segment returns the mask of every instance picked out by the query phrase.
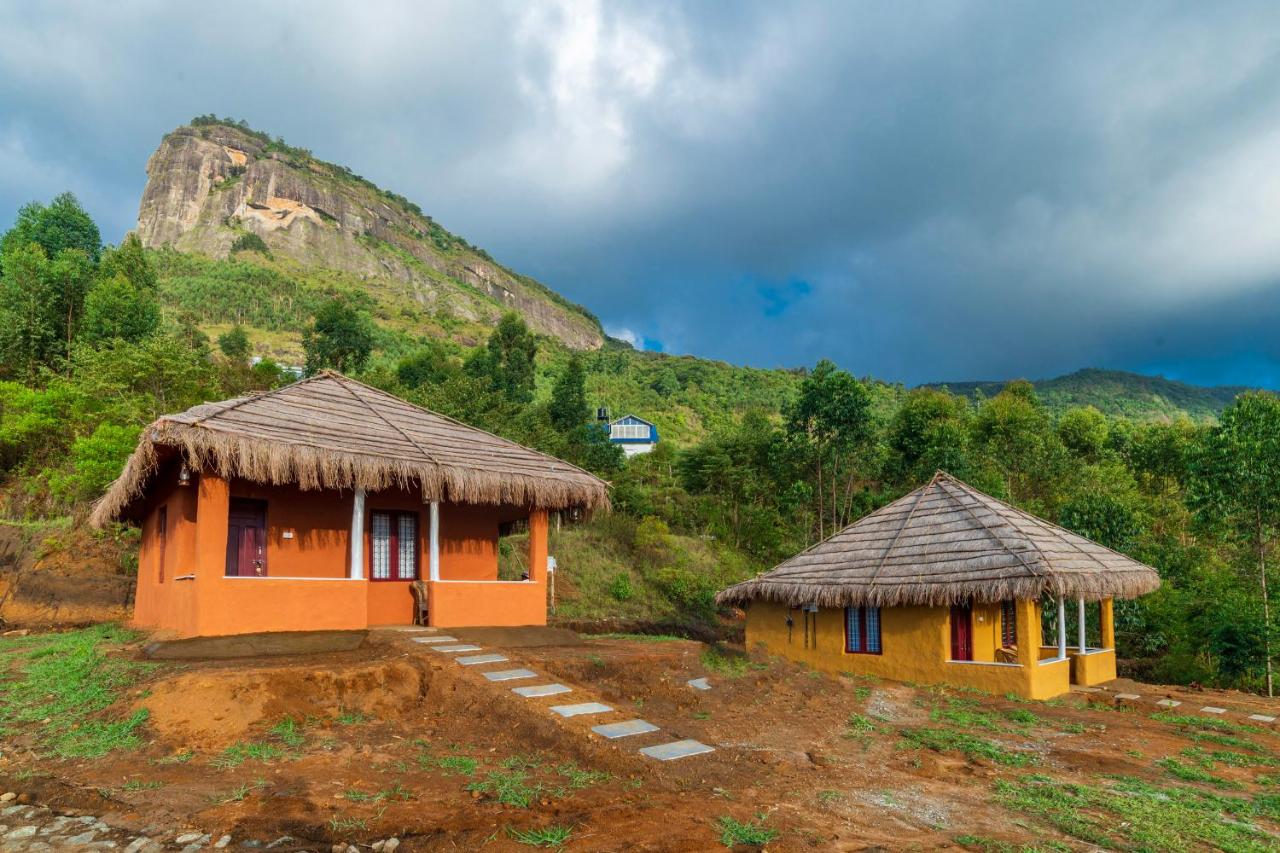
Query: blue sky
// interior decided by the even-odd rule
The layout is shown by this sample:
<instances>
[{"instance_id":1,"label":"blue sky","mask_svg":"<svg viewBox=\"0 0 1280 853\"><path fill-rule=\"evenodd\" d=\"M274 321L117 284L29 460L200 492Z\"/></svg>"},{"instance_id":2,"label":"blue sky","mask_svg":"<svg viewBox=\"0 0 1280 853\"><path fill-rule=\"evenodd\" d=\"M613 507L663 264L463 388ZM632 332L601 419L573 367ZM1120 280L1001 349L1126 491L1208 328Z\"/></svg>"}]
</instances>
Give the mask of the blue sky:
<instances>
[{"instance_id":1,"label":"blue sky","mask_svg":"<svg viewBox=\"0 0 1280 853\"><path fill-rule=\"evenodd\" d=\"M135 221L147 159L166 130L206 111L239 117L414 199L447 227L595 311L612 333L655 347L762 366L794 366L829 356L853 372L906 382L1050 376L1089 366L1142 370L1204 384L1280 384L1280 8L1272 3L594 3L231 3L208 8L162 3L0 5L0 221L29 200L75 191L115 242Z\"/></svg>"}]
</instances>

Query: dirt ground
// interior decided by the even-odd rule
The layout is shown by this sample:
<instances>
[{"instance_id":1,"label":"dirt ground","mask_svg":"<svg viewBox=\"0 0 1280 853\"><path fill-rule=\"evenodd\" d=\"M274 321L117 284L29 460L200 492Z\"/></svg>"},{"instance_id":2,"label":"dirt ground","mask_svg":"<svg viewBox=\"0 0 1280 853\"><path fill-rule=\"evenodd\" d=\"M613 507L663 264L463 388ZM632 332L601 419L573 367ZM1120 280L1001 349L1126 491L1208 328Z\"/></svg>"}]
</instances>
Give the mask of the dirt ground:
<instances>
[{"instance_id":1,"label":"dirt ground","mask_svg":"<svg viewBox=\"0 0 1280 853\"><path fill-rule=\"evenodd\" d=\"M146 707L150 714L144 747L89 761L56 761L32 756L20 736L7 744L0 762L0 790L21 790L33 803L86 810L113 825L140 832L161 826L266 842L286 835L296 840L274 849L328 850L334 842L369 843L395 836L402 850L528 850L519 833L546 827L572 828L568 850L694 851L723 849L721 817L775 829L769 850L1097 849L1041 817L1012 809L995 795L998 783L1035 775L1085 785L1117 776L1166 786L1172 780L1158 761L1201 748L1194 731L1150 707L1118 708L1112 692L1037 704L940 688L817 674L781 660L707 655L705 645L685 640L591 639L568 645L486 647L574 688L570 696L527 700L465 668L394 631L375 631L360 650L287 659L162 663L116 712ZM1118 691L1181 699L1186 710L1216 703L1239 713L1276 713L1276 704L1239 694L1171 690L1128 683ZM938 727L982 737L1000 749L996 760L911 744L903 732ZM636 747L687 737L715 746L715 752L663 764L639 755ZM1267 784L1258 766L1215 766L1212 790L1249 790ZM608 742L590 733L591 724L643 717L663 732ZM546 709L553 704L595 700L618 709L607 718L559 718ZM1271 763L1280 763L1280 735L1260 726L1249 734ZM1257 828L1280 839L1280 824L1260 817ZM712 690L694 691L686 681L708 676ZM1035 722L992 725L1021 715Z\"/></svg>"}]
</instances>

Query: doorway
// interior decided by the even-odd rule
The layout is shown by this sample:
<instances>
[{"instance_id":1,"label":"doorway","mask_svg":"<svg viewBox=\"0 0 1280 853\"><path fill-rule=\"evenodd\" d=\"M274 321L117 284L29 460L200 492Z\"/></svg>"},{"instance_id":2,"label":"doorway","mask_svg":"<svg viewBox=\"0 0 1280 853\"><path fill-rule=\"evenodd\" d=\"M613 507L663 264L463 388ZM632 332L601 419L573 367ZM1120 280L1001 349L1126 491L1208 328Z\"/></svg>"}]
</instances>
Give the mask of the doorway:
<instances>
[{"instance_id":1,"label":"doorway","mask_svg":"<svg viewBox=\"0 0 1280 853\"><path fill-rule=\"evenodd\" d=\"M973 661L972 606L968 603L958 605L953 605L950 610L951 640L951 660L962 661Z\"/></svg>"},{"instance_id":2,"label":"doorway","mask_svg":"<svg viewBox=\"0 0 1280 853\"><path fill-rule=\"evenodd\" d=\"M265 521L266 501L233 498L230 503L225 575L230 576L267 576Z\"/></svg>"}]
</instances>

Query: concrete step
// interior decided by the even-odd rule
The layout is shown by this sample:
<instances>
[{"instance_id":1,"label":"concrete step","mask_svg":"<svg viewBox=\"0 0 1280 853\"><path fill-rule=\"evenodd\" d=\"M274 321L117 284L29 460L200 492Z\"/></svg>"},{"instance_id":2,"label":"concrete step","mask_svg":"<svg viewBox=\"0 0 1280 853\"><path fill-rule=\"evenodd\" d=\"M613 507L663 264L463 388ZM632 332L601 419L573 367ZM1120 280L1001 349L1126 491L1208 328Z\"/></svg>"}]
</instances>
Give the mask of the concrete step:
<instances>
[{"instance_id":1,"label":"concrete step","mask_svg":"<svg viewBox=\"0 0 1280 853\"><path fill-rule=\"evenodd\" d=\"M550 710L564 717L570 717L584 715L612 712L614 709L607 705L597 702L590 702L577 704L552 706Z\"/></svg>"},{"instance_id":2,"label":"concrete step","mask_svg":"<svg viewBox=\"0 0 1280 853\"><path fill-rule=\"evenodd\" d=\"M572 689L562 684L555 683L553 684L546 684L512 688L513 692L521 696L528 698L533 698L556 695L572 692Z\"/></svg>"},{"instance_id":3,"label":"concrete step","mask_svg":"<svg viewBox=\"0 0 1280 853\"><path fill-rule=\"evenodd\" d=\"M462 652L483 651L480 646L469 644L457 644L453 645L442 645L432 646L433 650L443 653L455 653Z\"/></svg>"},{"instance_id":4,"label":"concrete step","mask_svg":"<svg viewBox=\"0 0 1280 853\"><path fill-rule=\"evenodd\" d=\"M455 658L456 662L466 666L504 662L510 660L505 655L491 653L490 654L472 655Z\"/></svg>"},{"instance_id":5,"label":"concrete step","mask_svg":"<svg viewBox=\"0 0 1280 853\"><path fill-rule=\"evenodd\" d=\"M434 644L455 643L459 642L456 637L444 635L431 635L433 636L415 637L411 641L422 644Z\"/></svg>"},{"instance_id":6,"label":"concrete step","mask_svg":"<svg viewBox=\"0 0 1280 853\"><path fill-rule=\"evenodd\" d=\"M695 740L687 739L642 748L638 751L648 757L663 761L673 760L714 751L714 748Z\"/></svg>"},{"instance_id":7,"label":"concrete step","mask_svg":"<svg viewBox=\"0 0 1280 853\"><path fill-rule=\"evenodd\" d=\"M525 669L513 669L482 673L487 680L498 682L536 677L535 671Z\"/></svg>"},{"instance_id":8,"label":"concrete step","mask_svg":"<svg viewBox=\"0 0 1280 853\"><path fill-rule=\"evenodd\" d=\"M613 739L643 734L659 730L658 726L641 719L634 719L627 721L593 726L592 731L608 739Z\"/></svg>"}]
</instances>

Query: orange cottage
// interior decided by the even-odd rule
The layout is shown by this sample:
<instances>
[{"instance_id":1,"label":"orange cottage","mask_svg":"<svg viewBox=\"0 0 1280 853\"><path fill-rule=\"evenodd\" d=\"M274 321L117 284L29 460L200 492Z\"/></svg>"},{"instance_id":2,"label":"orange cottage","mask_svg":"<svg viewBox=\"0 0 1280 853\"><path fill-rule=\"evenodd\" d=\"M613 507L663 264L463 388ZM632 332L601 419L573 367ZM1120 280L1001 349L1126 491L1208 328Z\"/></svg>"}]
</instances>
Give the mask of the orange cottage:
<instances>
[{"instance_id":1,"label":"orange cottage","mask_svg":"<svg viewBox=\"0 0 1280 853\"><path fill-rule=\"evenodd\" d=\"M93 525L124 519L142 524L134 624L187 637L275 631L352 629L415 622L414 582L427 601L427 623L434 626L509 626L546 624L547 512L575 508L608 508L607 484L577 467L420 408L398 398L330 371L274 391L195 407L150 424L121 475L94 508ZM499 559L499 536L511 532L528 545Z\"/></svg>"}]
</instances>

